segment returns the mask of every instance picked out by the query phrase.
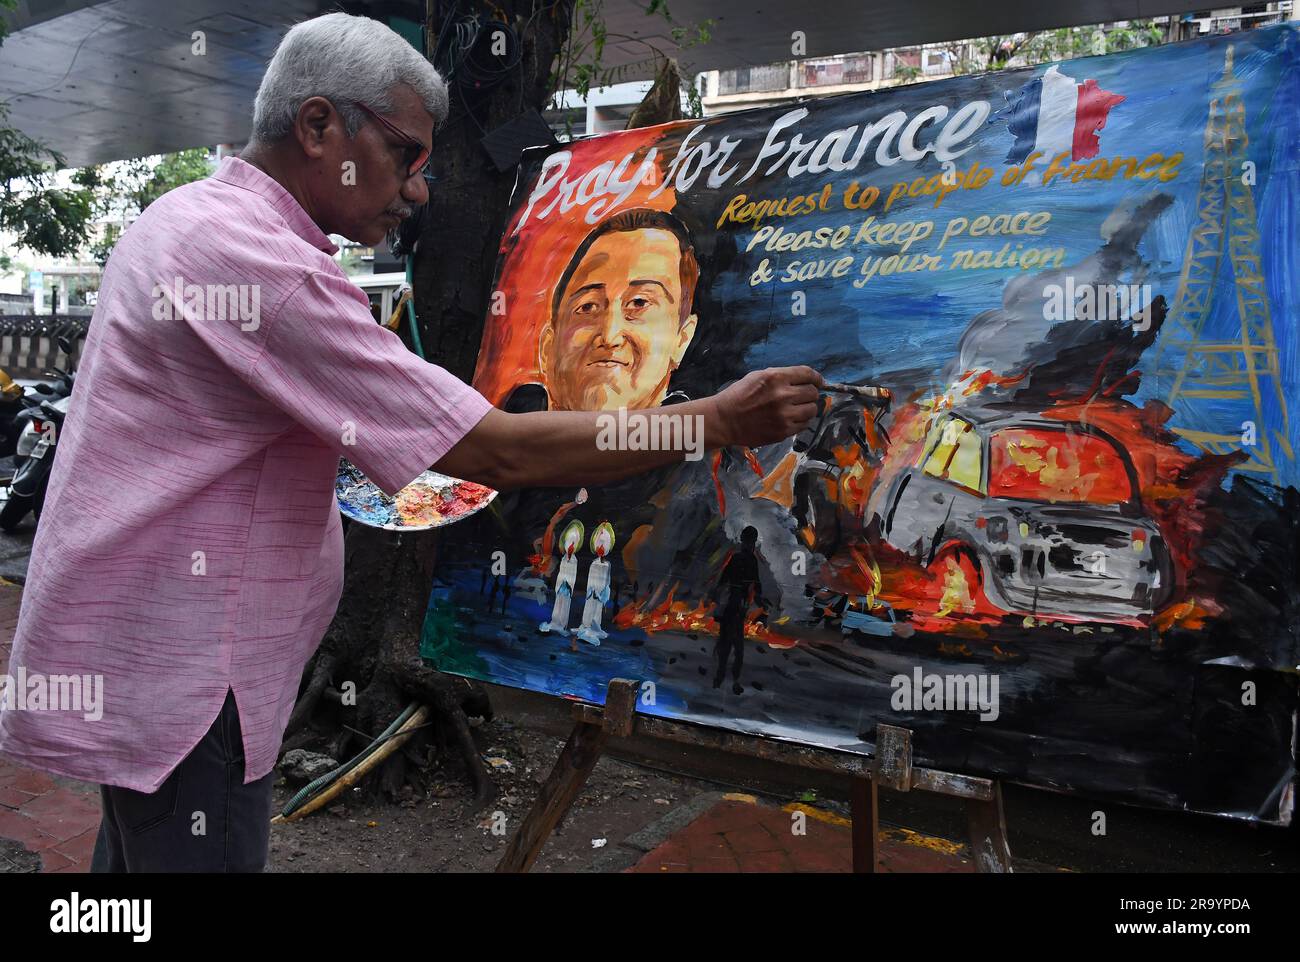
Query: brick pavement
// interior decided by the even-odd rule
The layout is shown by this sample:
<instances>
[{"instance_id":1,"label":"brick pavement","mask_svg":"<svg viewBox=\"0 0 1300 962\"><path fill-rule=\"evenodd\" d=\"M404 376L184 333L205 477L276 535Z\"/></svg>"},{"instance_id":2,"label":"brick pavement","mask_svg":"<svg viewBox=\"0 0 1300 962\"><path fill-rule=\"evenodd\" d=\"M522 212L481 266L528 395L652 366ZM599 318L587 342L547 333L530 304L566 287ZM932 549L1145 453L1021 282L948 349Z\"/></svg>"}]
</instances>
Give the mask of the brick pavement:
<instances>
[{"instance_id":1,"label":"brick pavement","mask_svg":"<svg viewBox=\"0 0 1300 962\"><path fill-rule=\"evenodd\" d=\"M779 807L746 795L730 794L722 797L716 804L651 850L627 871L639 873L680 872L852 872L852 858L849 819L799 803ZM964 846L901 828L881 829L880 869L885 872L975 872ZM805 816L800 820L794 817L798 810Z\"/></svg>"},{"instance_id":2,"label":"brick pavement","mask_svg":"<svg viewBox=\"0 0 1300 962\"><path fill-rule=\"evenodd\" d=\"M0 757L0 838L16 841L28 851L40 854L41 872L87 872L100 819L99 794L96 786L20 767ZM7 672L21 596L21 588L4 581L0 586L0 675Z\"/></svg>"}]
</instances>

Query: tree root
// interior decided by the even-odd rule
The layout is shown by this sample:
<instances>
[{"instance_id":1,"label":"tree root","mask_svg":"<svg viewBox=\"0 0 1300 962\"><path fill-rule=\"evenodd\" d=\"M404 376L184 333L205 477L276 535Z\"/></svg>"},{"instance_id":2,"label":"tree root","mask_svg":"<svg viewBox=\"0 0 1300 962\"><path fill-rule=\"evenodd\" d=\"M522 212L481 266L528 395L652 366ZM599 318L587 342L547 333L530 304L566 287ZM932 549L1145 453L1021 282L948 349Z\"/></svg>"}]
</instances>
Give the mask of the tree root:
<instances>
[{"instance_id":1,"label":"tree root","mask_svg":"<svg viewBox=\"0 0 1300 962\"><path fill-rule=\"evenodd\" d=\"M307 724L330 680L337 659L331 652L321 651L316 656L310 680L304 692L297 702L287 724L285 733L286 739L296 733Z\"/></svg>"},{"instance_id":2,"label":"tree root","mask_svg":"<svg viewBox=\"0 0 1300 962\"><path fill-rule=\"evenodd\" d=\"M408 639L396 641L385 649L384 671L397 682L406 697L418 699L432 708L441 729L450 739L464 764L473 788L473 810L478 812L497 797L497 788L488 771L473 737L466 709L482 711L489 718L492 710L482 687L466 679L440 673L426 665L420 657L413 639Z\"/></svg>"}]
</instances>

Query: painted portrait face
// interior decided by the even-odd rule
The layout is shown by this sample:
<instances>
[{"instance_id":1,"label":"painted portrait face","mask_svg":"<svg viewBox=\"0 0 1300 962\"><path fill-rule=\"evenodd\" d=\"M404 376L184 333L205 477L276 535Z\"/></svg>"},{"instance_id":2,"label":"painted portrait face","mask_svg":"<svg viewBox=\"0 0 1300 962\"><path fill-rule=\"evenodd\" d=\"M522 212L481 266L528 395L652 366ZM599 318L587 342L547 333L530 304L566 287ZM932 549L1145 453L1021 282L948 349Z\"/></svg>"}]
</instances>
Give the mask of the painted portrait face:
<instances>
[{"instance_id":1,"label":"painted portrait face","mask_svg":"<svg viewBox=\"0 0 1300 962\"><path fill-rule=\"evenodd\" d=\"M697 320L694 314L683 316L680 245L672 232L654 228L628 231L614 231L598 237L574 270L560 299L556 315L543 331L539 345L540 360L553 410L602 410L647 408L662 403L672 372L677 368L693 337Z\"/></svg>"}]
</instances>

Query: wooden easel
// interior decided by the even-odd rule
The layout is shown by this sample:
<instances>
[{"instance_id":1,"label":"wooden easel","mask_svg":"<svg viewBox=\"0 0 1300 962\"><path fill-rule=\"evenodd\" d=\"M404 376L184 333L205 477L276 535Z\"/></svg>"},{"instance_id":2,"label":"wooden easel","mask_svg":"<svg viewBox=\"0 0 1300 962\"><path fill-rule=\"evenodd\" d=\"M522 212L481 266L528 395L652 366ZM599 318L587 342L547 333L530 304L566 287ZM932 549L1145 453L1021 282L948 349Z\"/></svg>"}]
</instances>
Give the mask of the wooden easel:
<instances>
[{"instance_id":1,"label":"wooden easel","mask_svg":"<svg viewBox=\"0 0 1300 962\"><path fill-rule=\"evenodd\" d=\"M625 738L635 734L807 768L844 774L851 779L852 844L854 873L876 872L879 853L878 786L902 792L919 790L965 799L972 852L978 872L1007 873L1012 871L999 782L912 766L911 730L887 725L878 725L875 757L810 747L636 714L639 682L616 678L609 683L605 706L577 702L573 707L575 726L525 818L510 840L495 871L501 873L527 872L580 792L610 738Z\"/></svg>"}]
</instances>

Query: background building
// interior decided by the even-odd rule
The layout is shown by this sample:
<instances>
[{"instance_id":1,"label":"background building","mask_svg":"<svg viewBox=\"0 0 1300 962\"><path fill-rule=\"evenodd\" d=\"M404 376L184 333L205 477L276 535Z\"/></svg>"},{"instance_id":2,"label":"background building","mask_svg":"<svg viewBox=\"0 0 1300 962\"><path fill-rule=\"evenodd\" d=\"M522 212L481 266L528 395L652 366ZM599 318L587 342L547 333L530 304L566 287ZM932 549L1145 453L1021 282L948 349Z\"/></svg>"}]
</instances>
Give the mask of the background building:
<instances>
[{"instance_id":1,"label":"background building","mask_svg":"<svg viewBox=\"0 0 1300 962\"><path fill-rule=\"evenodd\" d=\"M702 72L700 86L706 116L783 103L813 96L823 96L947 78L957 74L1027 66L1055 57L1032 57L1034 53L1047 50L1049 30L1033 34L1020 33L1001 37L962 40L814 58L794 59L768 64ZM1295 0L1214 9L1150 19L1159 34L1150 41L1165 43L1254 28L1296 17L1300 9ZM1125 47L1116 45L1121 32L1125 42L1137 21L1117 21L1090 28L1075 28L1090 49L1072 50L1068 55L1100 54Z\"/></svg>"}]
</instances>

